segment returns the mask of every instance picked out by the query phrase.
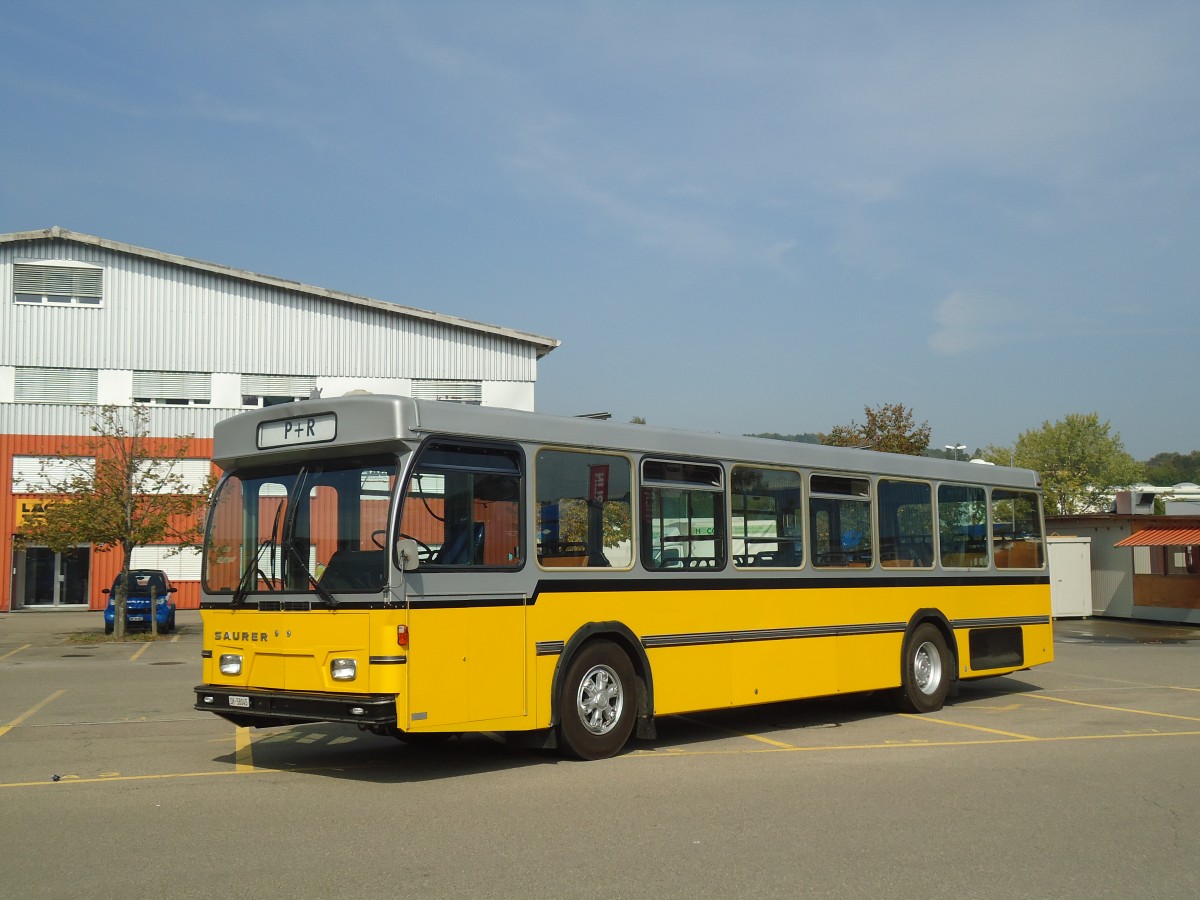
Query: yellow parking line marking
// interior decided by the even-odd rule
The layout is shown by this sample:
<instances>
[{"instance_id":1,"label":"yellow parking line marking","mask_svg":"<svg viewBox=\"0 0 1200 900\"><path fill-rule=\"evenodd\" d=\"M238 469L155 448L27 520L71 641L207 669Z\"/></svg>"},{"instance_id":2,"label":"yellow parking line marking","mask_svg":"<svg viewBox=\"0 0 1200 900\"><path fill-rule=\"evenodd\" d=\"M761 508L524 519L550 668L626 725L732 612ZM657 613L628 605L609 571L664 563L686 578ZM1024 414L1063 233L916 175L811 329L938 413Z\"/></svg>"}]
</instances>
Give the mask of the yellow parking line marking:
<instances>
[{"instance_id":1,"label":"yellow parking line marking","mask_svg":"<svg viewBox=\"0 0 1200 900\"><path fill-rule=\"evenodd\" d=\"M1171 689L1174 690L1192 692L1200 692L1200 688L1187 687L1179 686L1171 686ZM0 659L4 659L1 656Z\"/></svg>"},{"instance_id":2,"label":"yellow parking line marking","mask_svg":"<svg viewBox=\"0 0 1200 900\"><path fill-rule=\"evenodd\" d=\"M0 661L4 660L28 648L33 644L27 643L0 656Z\"/></svg>"},{"instance_id":3,"label":"yellow parking line marking","mask_svg":"<svg viewBox=\"0 0 1200 900\"><path fill-rule=\"evenodd\" d=\"M1200 722L1200 717L1188 716L1121 707L1087 703L1039 694L1031 694L1028 696L1039 699L1090 708L1180 720L1196 722Z\"/></svg>"},{"instance_id":4,"label":"yellow parking line marking","mask_svg":"<svg viewBox=\"0 0 1200 900\"><path fill-rule=\"evenodd\" d=\"M250 772L255 770L252 752L252 745L249 727L237 726L235 730L235 772Z\"/></svg>"},{"instance_id":5,"label":"yellow parking line marking","mask_svg":"<svg viewBox=\"0 0 1200 900\"><path fill-rule=\"evenodd\" d=\"M67 692L65 690L59 690L17 717L8 723L0 727L0 737L4 736L7 732L11 730L52 702Z\"/></svg>"},{"instance_id":6,"label":"yellow parking line marking","mask_svg":"<svg viewBox=\"0 0 1200 900\"><path fill-rule=\"evenodd\" d=\"M915 743L873 743L827 746L802 746L788 745L747 749L722 748L709 750L698 750L667 746L660 749L635 750L617 758L621 760L678 758L682 756L705 756L780 753L816 753L842 751L923 749L957 747L961 748L1013 744L1182 737L1200 737L1200 730L1193 731L1108 734L1033 738L1002 738L961 741L935 741ZM223 776L228 777L247 774L308 774L329 771L345 771L371 768L375 763L356 765L274 768L262 768L120 776L107 775L85 778L72 775L62 776L59 782L43 781L0 783L0 789L45 786L60 788L66 784L85 784Z\"/></svg>"},{"instance_id":7,"label":"yellow parking line marking","mask_svg":"<svg viewBox=\"0 0 1200 900\"><path fill-rule=\"evenodd\" d=\"M770 746L783 749L794 749L795 745L778 741L758 735L743 732L715 725L685 716L674 716L680 720L685 721L691 724L723 732L727 734L761 742Z\"/></svg>"},{"instance_id":8,"label":"yellow parking line marking","mask_svg":"<svg viewBox=\"0 0 1200 900\"><path fill-rule=\"evenodd\" d=\"M901 713L900 717L917 721L927 722L968 729L999 736L1031 741L1038 740L1036 737L1024 734L1011 732L937 718L922 714L907 714Z\"/></svg>"},{"instance_id":9,"label":"yellow parking line marking","mask_svg":"<svg viewBox=\"0 0 1200 900\"><path fill-rule=\"evenodd\" d=\"M236 773L227 771L214 771L121 776L103 775L96 777L85 778L76 776L61 776L59 783L51 780L7 783L0 783L0 789L9 788L48 786L57 787L68 784L86 784L173 779L221 776L230 776L236 774L263 774L272 770L256 769L243 773ZM294 770L298 771L318 771L316 770Z\"/></svg>"}]
</instances>

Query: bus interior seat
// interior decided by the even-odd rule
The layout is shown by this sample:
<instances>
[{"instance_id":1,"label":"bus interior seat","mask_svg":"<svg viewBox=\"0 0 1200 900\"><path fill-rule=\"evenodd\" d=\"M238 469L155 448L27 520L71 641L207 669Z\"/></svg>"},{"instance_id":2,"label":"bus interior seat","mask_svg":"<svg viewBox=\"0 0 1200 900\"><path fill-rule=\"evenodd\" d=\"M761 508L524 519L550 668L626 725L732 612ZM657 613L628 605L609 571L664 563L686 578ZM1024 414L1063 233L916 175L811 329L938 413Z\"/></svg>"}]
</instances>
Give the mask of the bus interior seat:
<instances>
[{"instance_id":1,"label":"bus interior seat","mask_svg":"<svg viewBox=\"0 0 1200 900\"><path fill-rule=\"evenodd\" d=\"M452 566L458 565L481 564L484 545L485 527L483 522L474 522L470 528L465 525L457 529L449 541L438 551L435 561L437 565ZM473 535L473 541L468 537Z\"/></svg>"},{"instance_id":2,"label":"bus interior seat","mask_svg":"<svg viewBox=\"0 0 1200 900\"><path fill-rule=\"evenodd\" d=\"M365 550L339 549L333 554L319 580L320 585L330 591L368 589L376 588L382 584L382 576L386 569L386 552L382 550Z\"/></svg>"}]
</instances>

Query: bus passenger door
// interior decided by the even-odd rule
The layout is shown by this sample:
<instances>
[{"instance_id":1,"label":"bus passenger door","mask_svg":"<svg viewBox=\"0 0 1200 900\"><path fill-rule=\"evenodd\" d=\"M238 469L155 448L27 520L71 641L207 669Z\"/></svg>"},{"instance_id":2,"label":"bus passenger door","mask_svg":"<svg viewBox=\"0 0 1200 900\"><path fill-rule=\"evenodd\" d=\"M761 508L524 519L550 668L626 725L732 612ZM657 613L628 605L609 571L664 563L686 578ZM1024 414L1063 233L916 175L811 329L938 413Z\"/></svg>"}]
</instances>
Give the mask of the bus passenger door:
<instances>
[{"instance_id":1,"label":"bus passenger door","mask_svg":"<svg viewBox=\"0 0 1200 900\"><path fill-rule=\"evenodd\" d=\"M523 455L516 445L445 438L427 441L416 459L405 491L399 532L419 544L419 566L406 577L409 608L409 728L438 730L524 716L526 703L526 596L528 577L523 571L522 507L524 500ZM496 723L498 729L518 723Z\"/></svg>"},{"instance_id":2,"label":"bus passenger door","mask_svg":"<svg viewBox=\"0 0 1200 900\"><path fill-rule=\"evenodd\" d=\"M418 731L523 716L526 710L525 635L525 597L521 595L485 594L466 596L416 596L409 594L408 727Z\"/></svg>"},{"instance_id":3,"label":"bus passenger door","mask_svg":"<svg viewBox=\"0 0 1200 900\"><path fill-rule=\"evenodd\" d=\"M467 717L470 722L521 716L526 712L525 652L526 598L522 595L492 595L473 598L468 633L467 662L468 674Z\"/></svg>"}]
</instances>

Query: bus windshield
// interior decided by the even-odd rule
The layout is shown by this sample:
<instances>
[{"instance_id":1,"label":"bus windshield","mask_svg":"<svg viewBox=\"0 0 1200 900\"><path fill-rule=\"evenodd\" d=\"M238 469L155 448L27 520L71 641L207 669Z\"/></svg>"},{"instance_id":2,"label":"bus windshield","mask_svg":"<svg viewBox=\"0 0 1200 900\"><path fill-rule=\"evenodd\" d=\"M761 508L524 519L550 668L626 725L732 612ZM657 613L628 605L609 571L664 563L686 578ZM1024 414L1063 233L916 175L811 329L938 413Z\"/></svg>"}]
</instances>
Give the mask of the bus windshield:
<instances>
[{"instance_id":1,"label":"bus windshield","mask_svg":"<svg viewBox=\"0 0 1200 900\"><path fill-rule=\"evenodd\" d=\"M231 471L221 483L213 502L204 548L204 585L207 592L231 594L236 605L249 595L275 592L312 593L333 605L337 593L380 592L387 583L386 531L390 504L397 477L398 463L396 456L382 455L350 459L310 462L275 467Z\"/></svg>"}]
</instances>

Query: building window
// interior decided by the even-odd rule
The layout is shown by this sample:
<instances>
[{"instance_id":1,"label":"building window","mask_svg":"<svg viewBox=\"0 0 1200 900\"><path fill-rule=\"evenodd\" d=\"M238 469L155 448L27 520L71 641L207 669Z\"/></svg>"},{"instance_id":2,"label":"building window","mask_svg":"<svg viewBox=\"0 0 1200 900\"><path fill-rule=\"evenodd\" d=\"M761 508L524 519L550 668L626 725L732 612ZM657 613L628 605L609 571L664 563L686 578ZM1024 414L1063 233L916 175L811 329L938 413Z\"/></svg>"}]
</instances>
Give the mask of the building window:
<instances>
[{"instance_id":1,"label":"building window","mask_svg":"<svg viewBox=\"0 0 1200 900\"><path fill-rule=\"evenodd\" d=\"M94 369L84 369L17 367L15 371L15 398L16 402L94 404L98 402L98 372Z\"/></svg>"},{"instance_id":2,"label":"building window","mask_svg":"<svg viewBox=\"0 0 1200 900\"><path fill-rule=\"evenodd\" d=\"M265 407L307 399L316 395L316 376L297 376L254 374L248 374L241 377L242 405L250 407Z\"/></svg>"},{"instance_id":3,"label":"building window","mask_svg":"<svg viewBox=\"0 0 1200 900\"><path fill-rule=\"evenodd\" d=\"M478 381L458 381L414 379L412 383L412 395L413 399L446 401L474 405L482 405L482 383Z\"/></svg>"},{"instance_id":4,"label":"building window","mask_svg":"<svg viewBox=\"0 0 1200 900\"><path fill-rule=\"evenodd\" d=\"M198 548L181 548L176 545L144 545L132 549L131 568L138 569L155 569L165 571L172 582L200 581L202 555Z\"/></svg>"},{"instance_id":5,"label":"building window","mask_svg":"<svg viewBox=\"0 0 1200 900\"><path fill-rule=\"evenodd\" d=\"M211 401L211 373L170 372L156 372L134 371L133 376L133 399L135 403L173 405L208 405Z\"/></svg>"},{"instance_id":6,"label":"building window","mask_svg":"<svg viewBox=\"0 0 1200 900\"><path fill-rule=\"evenodd\" d=\"M67 261L54 261L33 263L14 263L13 270L14 302L24 304L97 307L103 304L103 268Z\"/></svg>"},{"instance_id":7,"label":"building window","mask_svg":"<svg viewBox=\"0 0 1200 900\"><path fill-rule=\"evenodd\" d=\"M95 468L95 461L93 457L58 457L14 456L12 464L12 493L17 494L43 494L56 493L56 488L76 478L89 479L93 477Z\"/></svg>"}]
</instances>

